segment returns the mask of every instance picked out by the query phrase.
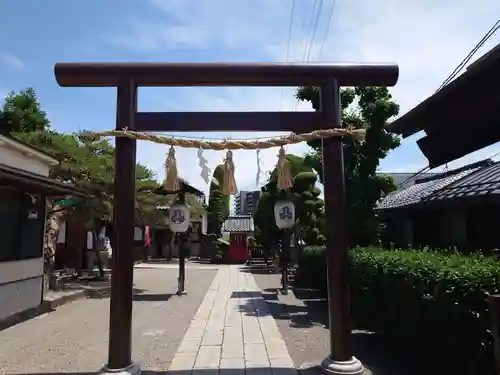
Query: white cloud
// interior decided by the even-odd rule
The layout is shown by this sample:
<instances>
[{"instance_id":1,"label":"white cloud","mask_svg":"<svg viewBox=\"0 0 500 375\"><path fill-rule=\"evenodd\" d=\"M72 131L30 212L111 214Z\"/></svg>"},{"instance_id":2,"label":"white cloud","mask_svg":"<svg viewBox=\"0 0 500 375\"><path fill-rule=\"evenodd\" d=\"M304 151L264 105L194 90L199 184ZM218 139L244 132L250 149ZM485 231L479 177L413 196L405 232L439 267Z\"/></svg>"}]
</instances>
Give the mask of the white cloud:
<instances>
[{"instance_id":1,"label":"white cloud","mask_svg":"<svg viewBox=\"0 0 500 375\"><path fill-rule=\"evenodd\" d=\"M271 36L275 38L277 29L282 36L287 31L281 28L287 20L288 12L282 12L292 2L280 0L246 0L242 1L206 0L193 1L177 0L149 0L148 4L155 10L155 16L145 19L134 17L130 19L125 30L111 37L110 42L120 45L124 45L140 51L147 50L170 49L182 46L188 46L192 48L205 48L210 45L216 48L229 47L242 49L255 47L257 43L262 49L264 38Z\"/></svg>"},{"instance_id":2,"label":"white cloud","mask_svg":"<svg viewBox=\"0 0 500 375\"><path fill-rule=\"evenodd\" d=\"M7 96L9 91L5 89L0 88L0 105L3 105L5 97Z\"/></svg>"},{"instance_id":3,"label":"white cloud","mask_svg":"<svg viewBox=\"0 0 500 375\"><path fill-rule=\"evenodd\" d=\"M9 69L14 71L15 70L21 70L25 68L25 64L18 58L13 55L9 54L2 54L4 55L0 55L0 61Z\"/></svg>"},{"instance_id":4,"label":"white cloud","mask_svg":"<svg viewBox=\"0 0 500 375\"><path fill-rule=\"evenodd\" d=\"M329 1L325 3L316 35L316 41L311 47L311 60L316 61L322 48L321 61L356 62L397 62L400 67L400 80L392 92L403 113L433 93L447 76L470 51L500 14L500 2L493 0L483 0L480 7L475 0L444 0L439 2L424 0L418 2L391 0L376 2L369 0L337 0L331 29L323 46L322 39L326 25ZM234 60L243 59L283 61L287 50L288 24L292 0L243 0L239 1L213 0L188 1L180 0L150 0L156 15L147 19L132 19L126 28L111 38L111 42L141 51L160 52L174 57L176 48L188 48L200 61L207 52L219 56L219 60ZM228 89L209 94L205 89L193 89L182 106L185 110L221 110L280 109L280 90L248 89ZM310 30L307 26L311 12L312 2L297 2L290 48L289 61L302 61ZM381 170L414 170L427 164L414 142L418 138L410 138L381 163ZM251 187L256 172L255 153L239 152L235 154L237 180L242 188ZM178 154L181 174L197 186L203 186L196 165L196 150L180 150ZM166 150L158 146L139 145L139 158L158 171L160 176ZM294 108L293 90L285 90L281 110ZM262 158L268 168L272 168L277 150L262 151ZM206 152L210 165L214 166L223 159L223 153ZM466 163L481 155L500 148L496 145L454 163ZM475 59L500 41L500 35L496 35L476 54ZM169 106L175 98L164 97L164 110L173 110ZM306 145L292 146L289 151L304 153ZM227 134L235 139L242 136L237 134Z\"/></svg>"}]
</instances>

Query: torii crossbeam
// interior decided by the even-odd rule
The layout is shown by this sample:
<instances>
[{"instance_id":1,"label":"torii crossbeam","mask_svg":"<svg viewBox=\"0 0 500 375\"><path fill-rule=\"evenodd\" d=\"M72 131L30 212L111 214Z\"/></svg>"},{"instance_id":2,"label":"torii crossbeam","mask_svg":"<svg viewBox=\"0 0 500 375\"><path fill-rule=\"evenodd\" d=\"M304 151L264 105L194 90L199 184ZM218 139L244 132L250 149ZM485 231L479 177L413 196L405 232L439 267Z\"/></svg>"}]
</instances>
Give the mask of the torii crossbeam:
<instances>
[{"instance_id":1,"label":"torii crossbeam","mask_svg":"<svg viewBox=\"0 0 500 375\"><path fill-rule=\"evenodd\" d=\"M57 63L55 67L55 75L60 87L117 87L117 130L126 129L140 131L292 131L298 133L341 126L340 86L394 86L398 80L399 70L397 65L381 64L251 63ZM324 186L326 222L329 229L327 236L327 255L330 343L331 353L322 363L323 371L332 374L362 374L363 366L352 354L350 342L351 331L348 268L348 247L342 142L342 138L335 137L323 140ZM135 186L136 140L121 137L116 139L115 198L114 208L116 248L113 255L113 274L111 288L110 329L108 365L104 368L103 373L137 373L141 371L131 360L132 299L133 277L133 239ZM308 85L320 86L321 108L316 112L207 112L203 113L171 112L164 113L148 112L137 112L137 90L139 86L303 86Z\"/></svg>"}]
</instances>

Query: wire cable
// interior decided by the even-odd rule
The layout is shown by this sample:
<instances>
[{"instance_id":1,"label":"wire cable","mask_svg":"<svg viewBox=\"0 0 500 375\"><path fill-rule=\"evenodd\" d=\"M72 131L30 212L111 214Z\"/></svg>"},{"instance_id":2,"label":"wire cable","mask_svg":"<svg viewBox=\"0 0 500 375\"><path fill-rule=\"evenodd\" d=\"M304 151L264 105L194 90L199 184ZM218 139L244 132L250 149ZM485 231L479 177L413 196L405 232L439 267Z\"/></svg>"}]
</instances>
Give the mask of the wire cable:
<instances>
[{"instance_id":1,"label":"wire cable","mask_svg":"<svg viewBox=\"0 0 500 375\"><path fill-rule=\"evenodd\" d=\"M308 26L306 27L306 23L305 19L303 19L302 28L302 35L306 35L306 29L308 28L312 30L316 12L316 8L318 4L318 0L315 0L313 4L312 11L311 11L309 19ZM304 38L303 47L303 51L301 61L304 62L306 61L307 54L309 42L307 41L311 40L307 36ZM297 110L300 103L300 99L296 99L295 105L294 106L293 111ZM308 30L307 35L311 34L310 30L309 32Z\"/></svg>"},{"instance_id":2,"label":"wire cable","mask_svg":"<svg viewBox=\"0 0 500 375\"><path fill-rule=\"evenodd\" d=\"M312 33L307 54L306 61L310 61L311 55L313 48L317 30L322 9L323 4L323 0L319 0L319 4L315 19Z\"/></svg>"},{"instance_id":3,"label":"wire cable","mask_svg":"<svg viewBox=\"0 0 500 375\"><path fill-rule=\"evenodd\" d=\"M316 8L319 0L315 0L313 4L312 10L310 16L308 26L309 29L312 30L314 18L315 12L316 14ZM307 36L305 39L304 37L303 52L301 61L305 63L306 59L308 47L309 41L308 43L309 38ZM311 32L306 33L309 35L310 33ZM304 28L303 26L303 31L305 31Z\"/></svg>"},{"instance_id":4,"label":"wire cable","mask_svg":"<svg viewBox=\"0 0 500 375\"><path fill-rule=\"evenodd\" d=\"M474 55L500 28L500 20L498 20L488 31L468 54L461 62L445 80L439 87L436 91L437 92L439 91L454 79L464 67L472 58Z\"/></svg>"},{"instance_id":5,"label":"wire cable","mask_svg":"<svg viewBox=\"0 0 500 375\"><path fill-rule=\"evenodd\" d=\"M471 60L474 55L500 28L500 20L498 20L483 36L480 40L476 45L467 55L439 87L435 92L438 92L454 79L467 63ZM415 178L419 175L431 169L427 166L417 172L409 178L400 183L397 187L400 187L413 178ZM492 156L491 158L500 154L500 152Z\"/></svg>"},{"instance_id":6,"label":"wire cable","mask_svg":"<svg viewBox=\"0 0 500 375\"><path fill-rule=\"evenodd\" d=\"M336 3L336 1L332 0L331 7L329 13L327 24L318 53L318 62L321 58L322 52L330 30Z\"/></svg>"},{"instance_id":7,"label":"wire cable","mask_svg":"<svg viewBox=\"0 0 500 375\"><path fill-rule=\"evenodd\" d=\"M292 30L294 15L295 10L296 0L293 0L290 14L290 18L288 34L287 49L286 48L285 62L288 62L290 50L291 40L292 34ZM284 87L281 87L280 97L279 106L279 110L281 110L283 99L284 91Z\"/></svg>"}]
</instances>

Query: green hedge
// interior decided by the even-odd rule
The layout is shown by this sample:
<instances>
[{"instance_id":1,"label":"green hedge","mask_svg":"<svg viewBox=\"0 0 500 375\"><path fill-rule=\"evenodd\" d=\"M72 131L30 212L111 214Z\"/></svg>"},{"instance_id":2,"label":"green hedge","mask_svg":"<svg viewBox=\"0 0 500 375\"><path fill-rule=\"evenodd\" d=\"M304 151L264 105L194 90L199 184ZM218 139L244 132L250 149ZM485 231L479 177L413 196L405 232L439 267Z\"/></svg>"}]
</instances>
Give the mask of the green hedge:
<instances>
[{"instance_id":1,"label":"green hedge","mask_svg":"<svg viewBox=\"0 0 500 375\"><path fill-rule=\"evenodd\" d=\"M375 248L355 248L350 251L351 297L353 322L356 326L383 334L407 350L424 357L426 361L446 363L446 372L453 370L455 374L484 374L492 371L493 361L490 317L487 304L488 294L498 293L500 289L500 263L493 259L478 255L445 254L428 251L406 250L386 250ZM324 248L307 248L300 262L296 277L296 287L318 289L326 296L326 265Z\"/></svg>"}]
</instances>

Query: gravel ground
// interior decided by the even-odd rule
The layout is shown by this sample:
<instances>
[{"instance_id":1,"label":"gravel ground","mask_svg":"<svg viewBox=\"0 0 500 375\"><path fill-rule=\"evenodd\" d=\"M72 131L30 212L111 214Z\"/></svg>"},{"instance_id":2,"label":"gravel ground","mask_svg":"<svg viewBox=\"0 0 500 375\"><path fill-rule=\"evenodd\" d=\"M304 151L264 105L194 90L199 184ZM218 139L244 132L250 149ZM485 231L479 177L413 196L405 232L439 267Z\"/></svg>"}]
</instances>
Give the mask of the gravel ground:
<instances>
[{"instance_id":1,"label":"gravel ground","mask_svg":"<svg viewBox=\"0 0 500 375\"><path fill-rule=\"evenodd\" d=\"M307 294L297 291L298 299L292 292L285 296L277 293L280 283L280 275L265 273L254 270L253 275L258 285L262 289L264 297L277 324L291 356L297 368L309 368L319 364L329 353L329 345L328 314L326 301L312 297L311 293ZM396 364L396 359L391 357L388 353L380 349L380 342L375 336L365 332L358 331L353 333L353 345L354 355L375 375L410 375L409 371L403 371L402 366Z\"/></svg>"},{"instance_id":2,"label":"gravel ground","mask_svg":"<svg viewBox=\"0 0 500 375\"><path fill-rule=\"evenodd\" d=\"M96 372L107 361L109 298L91 298L73 302L58 308L53 312L40 316L0 332L0 374L79 374ZM144 369L164 371L169 365L184 335L186 329L204 297L212 280L216 274L216 270L188 268L186 272L186 282L187 296L177 297L175 293L177 284L177 271L173 269L135 269L135 286L138 290L135 296L133 315L133 359L141 363Z\"/></svg>"}]
</instances>

